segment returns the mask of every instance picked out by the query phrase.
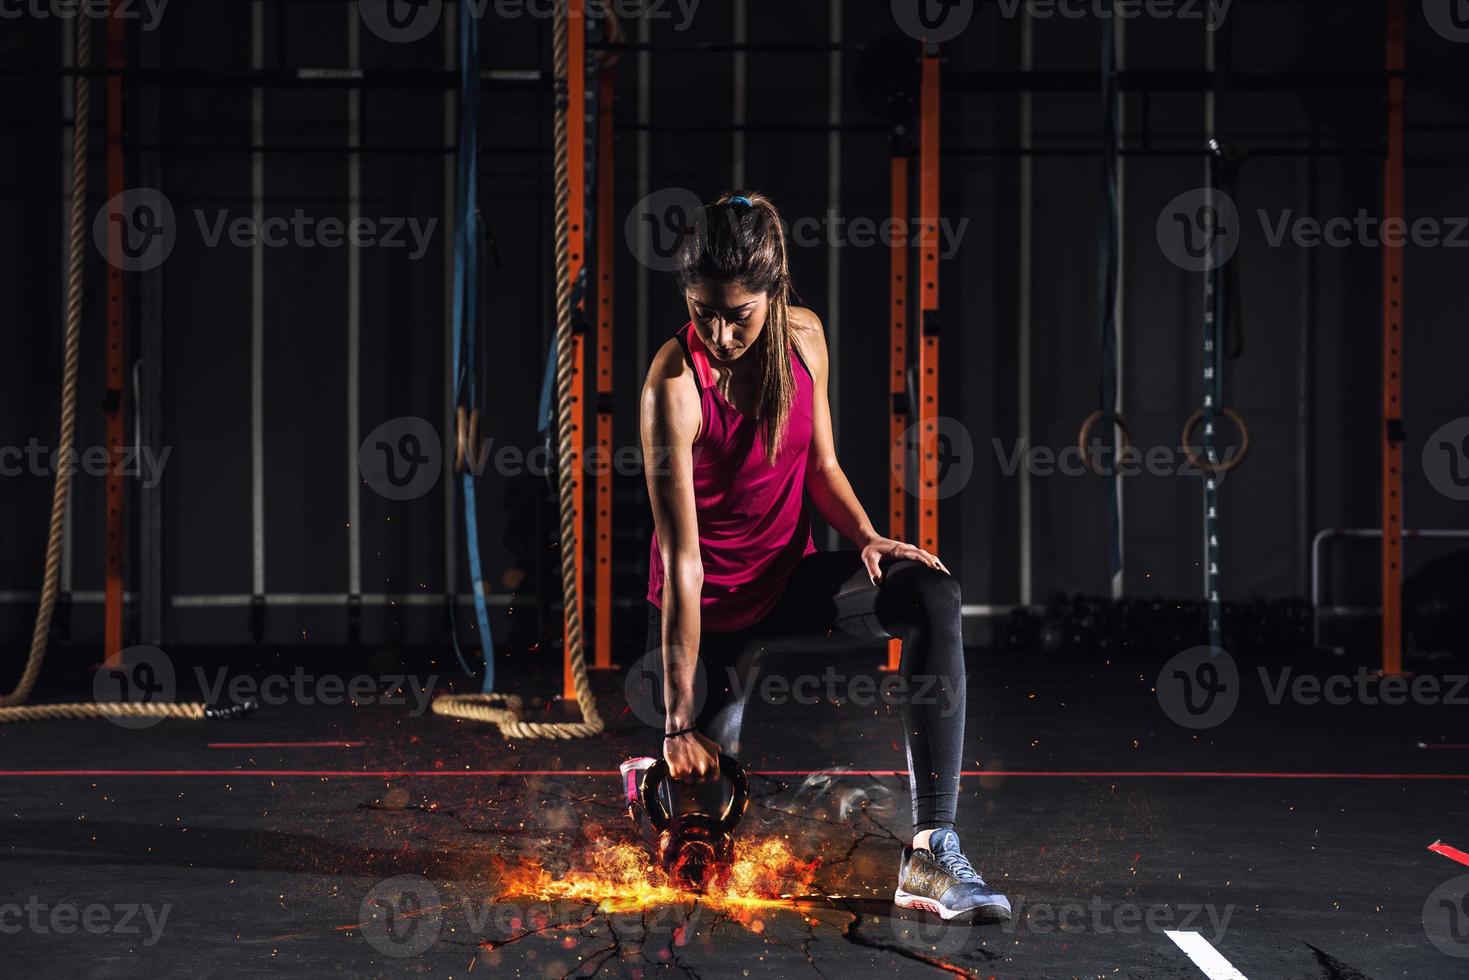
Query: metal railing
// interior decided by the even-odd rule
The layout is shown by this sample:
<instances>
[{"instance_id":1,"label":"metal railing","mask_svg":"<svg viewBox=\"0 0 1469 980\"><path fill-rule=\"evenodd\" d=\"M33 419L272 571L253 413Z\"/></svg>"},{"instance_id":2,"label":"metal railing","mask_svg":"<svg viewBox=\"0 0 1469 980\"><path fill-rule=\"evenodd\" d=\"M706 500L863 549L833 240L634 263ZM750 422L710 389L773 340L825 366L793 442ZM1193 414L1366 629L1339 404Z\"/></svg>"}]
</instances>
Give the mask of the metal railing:
<instances>
[{"instance_id":1,"label":"metal railing","mask_svg":"<svg viewBox=\"0 0 1469 980\"><path fill-rule=\"evenodd\" d=\"M1313 645L1321 649L1321 622L1324 615L1338 616L1367 614L1380 611L1380 607L1334 606L1323 609L1321 602L1322 568L1321 557L1324 543L1331 538L1382 538L1381 528L1328 528L1320 531L1313 538L1311 553L1311 602L1313 610ZM1401 536L1405 539L1469 539L1469 529L1424 529L1414 530L1404 529ZM1339 652L1343 648L1332 648Z\"/></svg>"}]
</instances>

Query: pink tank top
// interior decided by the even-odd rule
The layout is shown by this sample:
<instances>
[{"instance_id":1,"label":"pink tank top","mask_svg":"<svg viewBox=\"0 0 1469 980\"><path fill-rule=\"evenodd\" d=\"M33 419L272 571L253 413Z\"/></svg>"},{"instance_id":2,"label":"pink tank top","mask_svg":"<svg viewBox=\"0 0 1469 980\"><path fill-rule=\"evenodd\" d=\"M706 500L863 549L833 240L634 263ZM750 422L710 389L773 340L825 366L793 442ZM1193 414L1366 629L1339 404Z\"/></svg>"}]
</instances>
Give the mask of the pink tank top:
<instances>
[{"instance_id":1,"label":"pink tank top","mask_svg":"<svg viewBox=\"0 0 1469 980\"><path fill-rule=\"evenodd\" d=\"M702 427L693 449L693 479L704 581L701 599L701 629L712 632L733 632L756 624L775 607L800 559L816 551L804 505L804 476L812 433L813 379L792 346L794 396L786 432L774 467L768 462L758 422L739 413L719 392L708 352L690 322L679 332L679 339L693 365L700 390ZM664 574L656 532L651 543L648 601L661 608Z\"/></svg>"}]
</instances>

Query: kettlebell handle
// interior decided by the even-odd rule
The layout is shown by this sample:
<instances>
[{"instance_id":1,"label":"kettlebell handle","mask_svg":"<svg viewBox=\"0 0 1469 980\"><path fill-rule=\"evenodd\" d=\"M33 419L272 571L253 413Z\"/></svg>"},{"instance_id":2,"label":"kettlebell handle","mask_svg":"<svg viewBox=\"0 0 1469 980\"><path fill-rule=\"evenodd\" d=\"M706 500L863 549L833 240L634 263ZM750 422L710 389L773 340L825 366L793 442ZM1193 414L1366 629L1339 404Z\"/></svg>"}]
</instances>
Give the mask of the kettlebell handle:
<instances>
[{"instance_id":1,"label":"kettlebell handle","mask_svg":"<svg viewBox=\"0 0 1469 980\"><path fill-rule=\"evenodd\" d=\"M669 771L665 760L659 759L645 771L638 790L651 825L660 832L668 828L675 820L659 794L663 784L669 780ZM732 788L731 798L718 820L721 833L731 833L744 814L749 800L747 776L738 761L724 754L719 754L720 777L730 781Z\"/></svg>"}]
</instances>

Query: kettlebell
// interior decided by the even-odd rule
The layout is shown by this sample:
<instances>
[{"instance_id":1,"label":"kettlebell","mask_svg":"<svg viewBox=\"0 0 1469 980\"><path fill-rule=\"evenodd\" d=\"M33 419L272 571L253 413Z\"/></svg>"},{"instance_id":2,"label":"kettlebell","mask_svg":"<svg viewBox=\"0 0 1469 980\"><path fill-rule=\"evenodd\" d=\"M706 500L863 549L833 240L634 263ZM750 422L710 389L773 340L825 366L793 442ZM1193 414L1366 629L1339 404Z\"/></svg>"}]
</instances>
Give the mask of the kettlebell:
<instances>
[{"instance_id":1,"label":"kettlebell","mask_svg":"<svg viewBox=\"0 0 1469 980\"><path fill-rule=\"evenodd\" d=\"M734 830L744 814L749 802L747 777L741 765L731 757L720 754L720 779L728 783L727 799L717 814L701 811L681 813L674 787L679 786L682 792L690 792L693 788L670 779L666 762L660 759L644 772L639 787L640 800L651 825L658 834L658 854L661 865L672 879L691 889L705 891L727 879L734 859ZM668 800L663 795L666 787Z\"/></svg>"}]
</instances>

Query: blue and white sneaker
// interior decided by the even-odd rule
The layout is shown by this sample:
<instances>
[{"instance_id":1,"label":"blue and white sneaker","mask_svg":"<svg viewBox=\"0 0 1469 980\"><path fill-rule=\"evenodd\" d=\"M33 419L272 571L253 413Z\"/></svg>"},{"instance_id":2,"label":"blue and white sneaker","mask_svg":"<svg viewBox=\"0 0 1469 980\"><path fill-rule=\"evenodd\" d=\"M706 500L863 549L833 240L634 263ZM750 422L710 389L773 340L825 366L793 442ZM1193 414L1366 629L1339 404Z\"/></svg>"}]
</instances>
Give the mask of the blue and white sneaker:
<instances>
[{"instance_id":1,"label":"blue and white sneaker","mask_svg":"<svg viewBox=\"0 0 1469 980\"><path fill-rule=\"evenodd\" d=\"M928 850L904 846L897 890L893 901L901 908L917 909L937 914L945 921L966 915L979 922L1002 922L1011 919L1011 905L1006 896L992 891L962 852L957 834L953 830L942 828L931 832Z\"/></svg>"}]
</instances>

